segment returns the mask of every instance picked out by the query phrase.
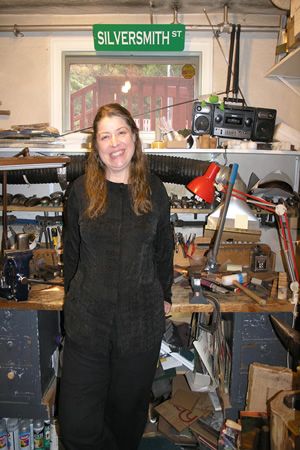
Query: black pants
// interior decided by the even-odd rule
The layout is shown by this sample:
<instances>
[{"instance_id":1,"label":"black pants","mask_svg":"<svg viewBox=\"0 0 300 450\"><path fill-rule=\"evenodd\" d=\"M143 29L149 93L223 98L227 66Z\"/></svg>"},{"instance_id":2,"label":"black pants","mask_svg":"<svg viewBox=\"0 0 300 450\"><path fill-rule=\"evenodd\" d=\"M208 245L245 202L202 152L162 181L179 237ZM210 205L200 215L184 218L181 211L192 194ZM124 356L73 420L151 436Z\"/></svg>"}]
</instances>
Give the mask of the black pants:
<instances>
[{"instance_id":1,"label":"black pants","mask_svg":"<svg viewBox=\"0 0 300 450\"><path fill-rule=\"evenodd\" d=\"M60 429L62 440L66 450L136 450L141 439L147 419L147 414L152 382L154 377L159 354L160 343L151 351L145 353L126 355L114 355L113 350L109 355L95 354L89 354L71 341L66 339L63 356L63 363L58 412Z\"/></svg>"}]
</instances>

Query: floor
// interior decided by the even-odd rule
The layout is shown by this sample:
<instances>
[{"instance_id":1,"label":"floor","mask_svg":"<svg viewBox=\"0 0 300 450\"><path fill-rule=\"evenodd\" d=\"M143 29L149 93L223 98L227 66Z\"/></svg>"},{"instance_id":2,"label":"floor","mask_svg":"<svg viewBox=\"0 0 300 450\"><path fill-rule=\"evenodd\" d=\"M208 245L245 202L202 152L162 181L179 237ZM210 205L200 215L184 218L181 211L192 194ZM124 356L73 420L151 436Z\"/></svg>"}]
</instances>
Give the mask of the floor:
<instances>
[{"instance_id":1,"label":"floor","mask_svg":"<svg viewBox=\"0 0 300 450\"><path fill-rule=\"evenodd\" d=\"M148 438L143 438L140 445L138 450L179 450L179 447L174 444L168 440L162 437L146 437Z\"/></svg>"}]
</instances>

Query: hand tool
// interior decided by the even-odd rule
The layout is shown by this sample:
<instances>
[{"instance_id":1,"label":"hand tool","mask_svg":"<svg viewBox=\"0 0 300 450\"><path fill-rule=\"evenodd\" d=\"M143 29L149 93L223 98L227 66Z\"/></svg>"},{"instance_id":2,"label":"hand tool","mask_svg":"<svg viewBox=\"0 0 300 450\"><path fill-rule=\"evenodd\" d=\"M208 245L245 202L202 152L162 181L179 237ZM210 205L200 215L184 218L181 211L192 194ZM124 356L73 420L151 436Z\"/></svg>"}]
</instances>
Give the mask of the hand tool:
<instances>
[{"instance_id":1,"label":"hand tool","mask_svg":"<svg viewBox=\"0 0 300 450\"><path fill-rule=\"evenodd\" d=\"M232 283L234 285L239 288L243 292L250 298L252 299L260 305L263 306L265 306L267 302L263 299L254 293L249 289L238 282L234 280Z\"/></svg>"}]
</instances>

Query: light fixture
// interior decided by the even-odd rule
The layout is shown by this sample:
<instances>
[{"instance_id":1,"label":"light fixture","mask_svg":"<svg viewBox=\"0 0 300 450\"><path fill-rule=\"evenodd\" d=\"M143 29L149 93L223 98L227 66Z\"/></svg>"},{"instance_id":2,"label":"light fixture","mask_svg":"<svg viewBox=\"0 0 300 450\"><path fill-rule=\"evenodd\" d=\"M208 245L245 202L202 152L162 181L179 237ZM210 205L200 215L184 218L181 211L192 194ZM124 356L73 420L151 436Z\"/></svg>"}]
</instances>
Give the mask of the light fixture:
<instances>
[{"instance_id":1,"label":"light fixture","mask_svg":"<svg viewBox=\"0 0 300 450\"><path fill-rule=\"evenodd\" d=\"M216 163L212 162L207 169L205 173L201 176L197 177L188 183L187 188L190 191L195 195L196 195L208 203L213 203L214 198L215 194L215 189L214 182L217 175L220 169L220 168Z\"/></svg>"},{"instance_id":2,"label":"light fixture","mask_svg":"<svg viewBox=\"0 0 300 450\"><path fill-rule=\"evenodd\" d=\"M237 176L238 164L233 164L231 168L230 175L225 196L219 224L218 228L217 228L213 246L209 251L207 255L207 262L205 270L211 272L217 272L217 256L225 223L227 211L228 209L232 191ZM212 203L214 199L215 191L214 182L220 168L216 163L212 162L209 166L204 175L197 177L186 186L190 191L207 202Z\"/></svg>"}]
</instances>

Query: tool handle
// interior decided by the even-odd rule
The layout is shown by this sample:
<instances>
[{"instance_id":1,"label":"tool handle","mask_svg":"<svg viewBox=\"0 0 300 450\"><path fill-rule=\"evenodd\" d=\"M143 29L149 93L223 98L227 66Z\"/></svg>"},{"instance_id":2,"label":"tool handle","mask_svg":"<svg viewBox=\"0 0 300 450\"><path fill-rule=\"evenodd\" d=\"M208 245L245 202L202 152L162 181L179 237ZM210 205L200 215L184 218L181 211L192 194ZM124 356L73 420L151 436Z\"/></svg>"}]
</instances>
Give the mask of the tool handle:
<instances>
[{"instance_id":1,"label":"tool handle","mask_svg":"<svg viewBox=\"0 0 300 450\"><path fill-rule=\"evenodd\" d=\"M234 280L232 283L237 287L241 289L247 296L257 302L259 305L264 306L265 306L267 302L263 299L254 293L249 289L238 282Z\"/></svg>"}]
</instances>

